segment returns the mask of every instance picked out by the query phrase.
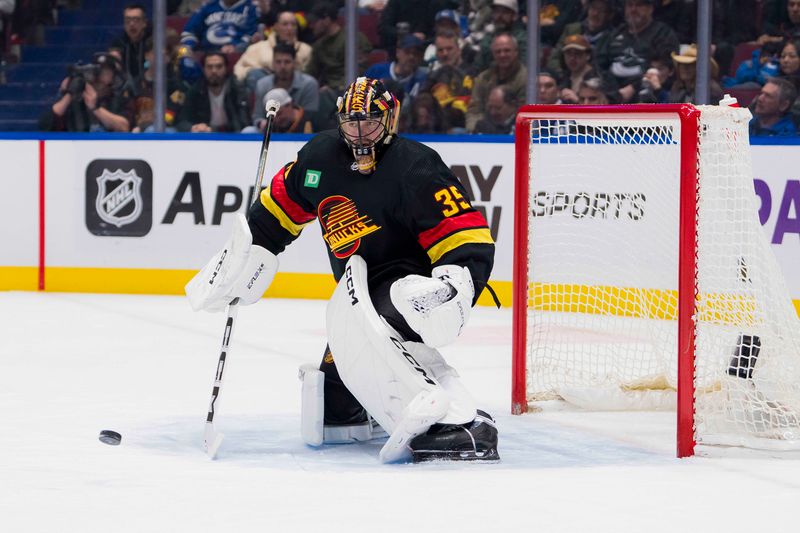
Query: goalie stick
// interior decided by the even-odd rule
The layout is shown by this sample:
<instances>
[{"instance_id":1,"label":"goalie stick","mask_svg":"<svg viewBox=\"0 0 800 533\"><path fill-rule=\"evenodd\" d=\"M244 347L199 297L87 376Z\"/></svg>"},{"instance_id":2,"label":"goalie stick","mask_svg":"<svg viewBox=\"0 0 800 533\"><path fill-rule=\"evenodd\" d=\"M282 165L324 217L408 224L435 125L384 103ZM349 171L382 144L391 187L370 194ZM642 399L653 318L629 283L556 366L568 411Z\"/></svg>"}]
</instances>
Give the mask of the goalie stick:
<instances>
[{"instance_id":1,"label":"goalie stick","mask_svg":"<svg viewBox=\"0 0 800 533\"><path fill-rule=\"evenodd\" d=\"M227 315L215 377L204 432L204 447L207 454L211 459L215 458L224 436L222 433L217 432L214 426L214 420L219 404L219 396L222 386L230 349L230 342L238 311L238 298L228 304ZM280 107L279 103L274 100L269 100L266 104L266 124L262 141L261 149L255 184L251 194L245 215L246 219L249 219L249 208L260 194L270 139L273 120Z\"/></svg>"}]
</instances>

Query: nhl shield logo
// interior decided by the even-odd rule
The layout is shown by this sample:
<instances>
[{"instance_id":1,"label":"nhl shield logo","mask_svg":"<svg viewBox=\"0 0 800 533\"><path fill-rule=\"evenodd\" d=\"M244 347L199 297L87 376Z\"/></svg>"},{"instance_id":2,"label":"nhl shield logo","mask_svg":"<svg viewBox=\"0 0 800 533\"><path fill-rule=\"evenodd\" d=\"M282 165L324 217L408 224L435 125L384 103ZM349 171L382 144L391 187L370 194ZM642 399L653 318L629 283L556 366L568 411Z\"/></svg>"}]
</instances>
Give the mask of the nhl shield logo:
<instances>
[{"instance_id":1,"label":"nhl shield logo","mask_svg":"<svg viewBox=\"0 0 800 533\"><path fill-rule=\"evenodd\" d=\"M124 236L133 237L147 235L152 225L152 171L147 162L140 160L94 160L88 165L86 173L86 225L90 232L99 236Z\"/></svg>"},{"instance_id":2,"label":"nhl shield logo","mask_svg":"<svg viewBox=\"0 0 800 533\"><path fill-rule=\"evenodd\" d=\"M125 172L118 170L111 172L105 168L103 174L96 178L98 189L95 204L98 215L102 220L119 228L134 221L141 215L143 202L141 194L142 178L136 175L135 170Z\"/></svg>"}]
</instances>

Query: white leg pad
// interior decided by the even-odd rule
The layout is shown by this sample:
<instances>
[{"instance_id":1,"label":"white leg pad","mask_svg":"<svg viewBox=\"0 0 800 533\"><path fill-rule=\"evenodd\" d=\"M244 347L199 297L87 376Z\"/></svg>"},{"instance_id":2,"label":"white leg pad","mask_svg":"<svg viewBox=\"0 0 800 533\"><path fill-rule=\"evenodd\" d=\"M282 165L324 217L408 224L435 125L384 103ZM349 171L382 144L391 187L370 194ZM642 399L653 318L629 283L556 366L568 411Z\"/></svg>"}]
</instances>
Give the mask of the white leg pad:
<instances>
[{"instance_id":1,"label":"white leg pad","mask_svg":"<svg viewBox=\"0 0 800 533\"><path fill-rule=\"evenodd\" d=\"M411 439L423 433L431 426L442 419L448 410L449 404L448 394L441 390L421 391L404 410L401 420L379 453L379 457L382 462L388 463L411 458L411 452L408 444Z\"/></svg>"},{"instance_id":2,"label":"white leg pad","mask_svg":"<svg viewBox=\"0 0 800 533\"><path fill-rule=\"evenodd\" d=\"M477 413L477 403L460 380L460 376L454 368L448 365L439 351L422 343L406 341L404 344L417 361L431 370L432 374L448 395L450 400L449 408L446 414L439 422L446 424L463 424L473 421Z\"/></svg>"},{"instance_id":3,"label":"white leg pad","mask_svg":"<svg viewBox=\"0 0 800 533\"><path fill-rule=\"evenodd\" d=\"M421 344L405 342L377 313L369 297L366 264L359 256L353 256L348 262L345 271L327 307L327 326L329 345L342 381L368 412L391 436L382 459L392 461L398 452L389 451L394 448L404 451L408 440L425 431L432 424L444 420L448 423L464 423L473 420L475 415L474 402L457 383L457 373L444 362L438 351ZM439 372L449 385L445 387L438 380L434 372ZM401 430L395 437L395 430Z\"/></svg>"},{"instance_id":4,"label":"white leg pad","mask_svg":"<svg viewBox=\"0 0 800 533\"><path fill-rule=\"evenodd\" d=\"M301 365L299 372L299 376L302 383L301 402L301 437L306 444L313 446L320 446L324 440L324 373L311 364Z\"/></svg>"},{"instance_id":5,"label":"white leg pad","mask_svg":"<svg viewBox=\"0 0 800 533\"><path fill-rule=\"evenodd\" d=\"M301 436L304 442L311 446L319 446L323 444L342 444L366 441L387 436L386 432L371 418L366 423L340 426L324 426L324 373L311 363L300 366L299 377L302 383L301 402Z\"/></svg>"}]
</instances>

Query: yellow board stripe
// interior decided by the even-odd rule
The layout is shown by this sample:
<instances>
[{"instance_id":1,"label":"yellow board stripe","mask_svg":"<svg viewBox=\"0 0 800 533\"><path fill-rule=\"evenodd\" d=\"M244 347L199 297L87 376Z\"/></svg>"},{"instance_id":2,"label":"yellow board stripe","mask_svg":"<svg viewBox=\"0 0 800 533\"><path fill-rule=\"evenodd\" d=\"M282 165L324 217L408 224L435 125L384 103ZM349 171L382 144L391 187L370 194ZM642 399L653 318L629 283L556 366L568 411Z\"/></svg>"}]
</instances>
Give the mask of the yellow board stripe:
<instances>
[{"instance_id":1,"label":"yellow board stripe","mask_svg":"<svg viewBox=\"0 0 800 533\"><path fill-rule=\"evenodd\" d=\"M462 245L474 243L495 244L488 228L472 229L464 230L454 233L438 242L426 251L432 263L436 262L446 253Z\"/></svg>"},{"instance_id":2,"label":"yellow board stripe","mask_svg":"<svg viewBox=\"0 0 800 533\"><path fill-rule=\"evenodd\" d=\"M17 290L34 291L38 289L38 267L6 267L0 267L0 290Z\"/></svg>"},{"instance_id":3,"label":"yellow board stripe","mask_svg":"<svg viewBox=\"0 0 800 533\"><path fill-rule=\"evenodd\" d=\"M534 303L538 310L569 312L585 312L614 309L622 316L644 316L663 319L675 316L674 307L678 299L674 291L569 285L532 284L533 290L529 305ZM84 268L76 267L47 267L45 274L47 291L66 292L183 295L186 283L196 274L196 270ZM329 299L335 287L333 276L329 274L279 272L266 293L267 297L288 298ZM720 322L737 310L745 312L753 309L752 301L742 298L728 298L725 302L718 297L706 297L700 311L701 320ZM38 267L0 267L0 291L19 290L36 291L38 286ZM511 306L513 287L511 281L489 281L504 308ZM478 305L494 306L492 296L485 289L478 300ZM644 293L643 301L648 305L635 307L630 302L632 296L640 297ZM795 311L800 317L800 300L793 300ZM557 300L553 297L556 287L563 291ZM627 307L619 305L622 301L629 302ZM604 305L597 305L604 298Z\"/></svg>"},{"instance_id":4,"label":"yellow board stripe","mask_svg":"<svg viewBox=\"0 0 800 533\"><path fill-rule=\"evenodd\" d=\"M301 225L295 224L283 210L274 200L271 196L270 191L271 187L268 187L262 191L260 196L262 205L278 220L282 227L290 233L295 236L299 235L303 228L306 225L313 221L313 219L306 223Z\"/></svg>"}]
</instances>

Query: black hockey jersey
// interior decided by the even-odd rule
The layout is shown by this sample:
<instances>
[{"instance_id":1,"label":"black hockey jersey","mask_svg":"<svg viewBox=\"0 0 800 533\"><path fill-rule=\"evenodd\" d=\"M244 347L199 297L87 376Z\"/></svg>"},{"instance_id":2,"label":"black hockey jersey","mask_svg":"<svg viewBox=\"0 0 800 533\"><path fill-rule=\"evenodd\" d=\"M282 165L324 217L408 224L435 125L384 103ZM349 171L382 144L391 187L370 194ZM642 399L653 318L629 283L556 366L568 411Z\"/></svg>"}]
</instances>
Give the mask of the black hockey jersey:
<instances>
[{"instance_id":1,"label":"black hockey jersey","mask_svg":"<svg viewBox=\"0 0 800 533\"><path fill-rule=\"evenodd\" d=\"M494 261L494 245L485 218L472 207L462 185L435 151L415 141L398 137L382 149L376 169L371 175L364 175L355 170L353 154L340 139L336 129L318 134L299 151L297 160L284 166L274 177L250 211L250 225L254 243L278 254L299 235L304 226L317 219L320 225L335 279L339 281L349 256L359 254L367 262L369 286L413 274L430 276L433 266L451 264L469 267L476 287L476 299L488 280Z\"/></svg>"}]
</instances>

